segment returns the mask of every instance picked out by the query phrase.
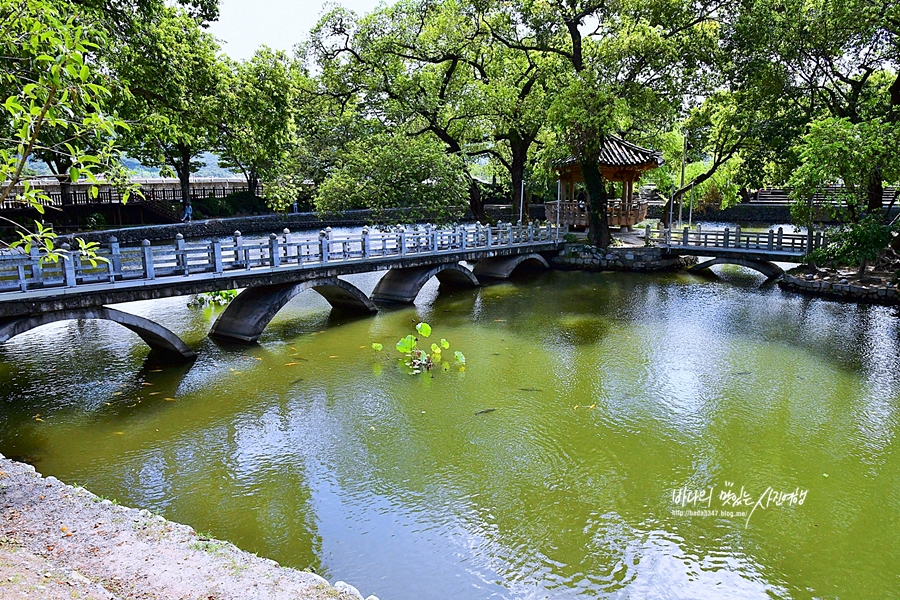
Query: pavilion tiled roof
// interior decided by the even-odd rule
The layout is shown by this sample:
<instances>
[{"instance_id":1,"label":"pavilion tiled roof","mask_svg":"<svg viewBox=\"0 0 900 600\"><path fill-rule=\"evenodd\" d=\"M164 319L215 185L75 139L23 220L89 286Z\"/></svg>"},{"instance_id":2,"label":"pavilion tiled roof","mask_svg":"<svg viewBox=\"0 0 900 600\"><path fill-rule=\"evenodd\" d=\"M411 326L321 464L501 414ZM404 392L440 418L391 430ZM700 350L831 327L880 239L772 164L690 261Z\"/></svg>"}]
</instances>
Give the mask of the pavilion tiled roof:
<instances>
[{"instance_id":1,"label":"pavilion tiled roof","mask_svg":"<svg viewBox=\"0 0 900 600\"><path fill-rule=\"evenodd\" d=\"M654 163L658 166L662 165L664 161L661 152L648 149L626 141L613 135L608 135L602 147L599 162L601 166L616 167L639 166ZM568 158L559 166L566 166L579 162L574 158Z\"/></svg>"}]
</instances>

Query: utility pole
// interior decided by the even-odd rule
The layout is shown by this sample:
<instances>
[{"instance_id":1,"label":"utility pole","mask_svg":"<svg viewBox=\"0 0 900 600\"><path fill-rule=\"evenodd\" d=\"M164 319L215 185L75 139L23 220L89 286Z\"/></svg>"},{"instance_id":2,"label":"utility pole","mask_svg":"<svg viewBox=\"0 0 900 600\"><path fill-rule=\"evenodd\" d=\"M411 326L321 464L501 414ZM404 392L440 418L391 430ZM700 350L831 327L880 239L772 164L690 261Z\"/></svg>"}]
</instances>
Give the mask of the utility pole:
<instances>
[{"instance_id":1,"label":"utility pole","mask_svg":"<svg viewBox=\"0 0 900 600\"><path fill-rule=\"evenodd\" d=\"M683 131L683 151L681 165L681 176L679 189L683 189L685 184L685 167L686 159L687 137ZM683 203L680 196L679 199L679 220L678 229L681 229L683 225Z\"/></svg>"}]
</instances>

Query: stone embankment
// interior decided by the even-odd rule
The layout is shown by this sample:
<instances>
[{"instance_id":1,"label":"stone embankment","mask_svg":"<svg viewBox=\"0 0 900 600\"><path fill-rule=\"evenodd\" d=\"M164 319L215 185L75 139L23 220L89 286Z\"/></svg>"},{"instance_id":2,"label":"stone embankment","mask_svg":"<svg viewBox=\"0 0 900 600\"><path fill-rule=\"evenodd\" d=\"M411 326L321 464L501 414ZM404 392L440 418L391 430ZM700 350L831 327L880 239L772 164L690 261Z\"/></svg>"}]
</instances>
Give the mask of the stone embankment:
<instances>
[{"instance_id":1,"label":"stone embankment","mask_svg":"<svg viewBox=\"0 0 900 600\"><path fill-rule=\"evenodd\" d=\"M349 210L341 213L325 216L312 212L302 213L272 214L225 218L211 218L184 223L138 226L95 231L87 231L59 236L58 243L66 242L74 247L76 237L88 242L108 243L110 236L115 236L121 244L139 244L143 239L154 241L172 241L179 232L186 238L229 237L237 230L245 234L261 234L280 233L286 228L295 231L318 230L327 227L355 227L370 224L378 217L382 221L386 218L393 222L409 222L409 211L402 209L389 209L384 213L376 214L369 210ZM507 221L513 220L512 207L501 205L486 206L486 213L492 218ZM532 219L543 218L543 204L531 210ZM472 214L459 215L460 222L474 222ZM434 222L434 218L420 218L416 222Z\"/></svg>"},{"instance_id":2,"label":"stone embankment","mask_svg":"<svg viewBox=\"0 0 900 600\"><path fill-rule=\"evenodd\" d=\"M275 562L238 549L230 543L199 535L188 526L168 521L147 511L123 507L80 488L69 486L52 477L43 477L30 466L0 456L0 598L87 598L109 600L132 598L167 600L190 598L248 600L363 600L363 596L354 587L342 582L331 585L323 578L315 574L282 567ZM374 595L365 600L378 600Z\"/></svg>"},{"instance_id":3,"label":"stone embankment","mask_svg":"<svg viewBox=\"0 0 900 600\"><path fill-rule=\"evenodd\" d=\"M554 268L569 270L608 271L626 271L647 272L677 270L688 267L696 263L696 258L685 256L666 256L662 249L653 247L611 247L604 251L586 244L567 244L559 254L549 261Z\"/></svg>"},{"instance_id":4,"label":"stone embankment","mask_svg":"<svg viewBox=\"0 0 900 600\"><path fill-rule=\"evenodd\" d=\"M798 267L785 274L777 284L783 289L818 296L859 302L889 305L900 305L900 295L895 284L886 278L875 276L871 276L860 279L845 273L844 274L831 270L819 271L811 274L806 267Z\"/></svg>"}]
</instances>

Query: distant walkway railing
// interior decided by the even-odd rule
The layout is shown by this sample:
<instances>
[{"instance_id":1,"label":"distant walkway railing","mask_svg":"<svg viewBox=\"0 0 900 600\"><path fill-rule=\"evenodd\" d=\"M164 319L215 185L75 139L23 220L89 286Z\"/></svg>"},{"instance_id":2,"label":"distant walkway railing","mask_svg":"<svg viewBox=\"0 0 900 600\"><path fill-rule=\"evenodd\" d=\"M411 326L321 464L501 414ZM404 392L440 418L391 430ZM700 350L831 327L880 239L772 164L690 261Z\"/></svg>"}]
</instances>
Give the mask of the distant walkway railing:
<instances>
[{"instance_id":1,"label":"distant walkway railing","mask_svg":"<svg viewBox=\"0 0 900 600\"><path fill-rule=\"evenodd\" d=\"M115 237L97 255L107 260L93 265L73 252L56 263L44 261L35 247L30 254L11 252L0 255L0 302L4 292L10 292L123 281L154 280L199 274L244 271L260 268L305 267L313 268L356 261L484 251L512 247L545 246L562 241L566 229L548 225L544 226L501 224L493 227L478 225L439 229L428 226L411 230L401 227L385 232L371 231L365 227L360 234L336 235L328 227L316 237L294 238L288 229L263 240L245 240L238 230L233 237L213 240L207 243L187 243L179 233L172 244L153 246L145 239L139 247L121 247Z\"/></svg>"},{"instance_id":2,"label":"distant walkway railing","mask_svg":"<svg viewBox=\"0 0 900 600\"><path fill-rule=\"evenodd\" d=\"M659 246L671 249L694 249L701 248L712 249L786 253L801 256L805 255L810 251L827 245L827 236L821 231L810 231L806 233L784 233L782 226L775 230L770 229L766 232L744 232L740 227L719 229L703 229L698 226L695 230L685 227L680 231L671 229L655 230L647 225L645 238Z\"/></svg>"}]
</instances>

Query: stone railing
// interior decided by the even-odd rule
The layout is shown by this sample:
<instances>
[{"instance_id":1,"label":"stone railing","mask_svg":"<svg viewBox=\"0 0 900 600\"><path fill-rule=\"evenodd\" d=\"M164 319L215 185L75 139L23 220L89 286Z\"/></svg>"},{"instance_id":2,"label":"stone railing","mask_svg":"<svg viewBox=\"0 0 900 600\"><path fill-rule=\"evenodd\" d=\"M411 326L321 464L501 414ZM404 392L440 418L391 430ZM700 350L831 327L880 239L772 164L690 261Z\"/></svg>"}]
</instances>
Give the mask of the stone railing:
<instances>
[{"instance_id":1,"label":"stone railing","mask_svg":"<svg viewBox=\"0 0 900 600\"><path fill-rule=\"evenodd\" d=\"M0 255L0 292L9 292L133 280L153 280L207 273L212 274L264 268L313 268L345 262L467 252L559 243L566 231L555 226L515 225L508 223L492 227L477 225L440 229L429 226L411 229L400 226L388 231L371 231L366 227L359 234L335 235L330 228L320 231L317 237L294 237L288 229L262 240L245 240L238 230L232 237L201 243L189 243L179 233L172 244L154 246L146 239L137 247L122 247L114 236L97 255L100 260L93 263L76 252L65 252L59 262L48 262L33 246L30 253L11 252Z\"/></svg>"},{"instance_id":2,"label":"stone railing","mask_svg":"<svg viewBox=\"0 0 900 600\"><path fill-rule=\"evenodd\" d=\"M655 230L646 226L645 239L659 246L673 249L698 247L773 252L785 252L804 256L812 249L824 247L829 242L823 231L811 231L801 234L785 233L782 227L764 232L743 232L739 226L733 229L727 228L720 230L705 230L698 226L695 230L685 227L680 231L671 229Z\"/></svg>"}]
</instances>

